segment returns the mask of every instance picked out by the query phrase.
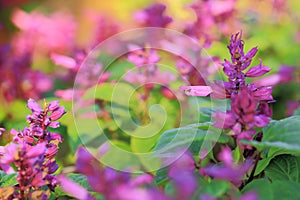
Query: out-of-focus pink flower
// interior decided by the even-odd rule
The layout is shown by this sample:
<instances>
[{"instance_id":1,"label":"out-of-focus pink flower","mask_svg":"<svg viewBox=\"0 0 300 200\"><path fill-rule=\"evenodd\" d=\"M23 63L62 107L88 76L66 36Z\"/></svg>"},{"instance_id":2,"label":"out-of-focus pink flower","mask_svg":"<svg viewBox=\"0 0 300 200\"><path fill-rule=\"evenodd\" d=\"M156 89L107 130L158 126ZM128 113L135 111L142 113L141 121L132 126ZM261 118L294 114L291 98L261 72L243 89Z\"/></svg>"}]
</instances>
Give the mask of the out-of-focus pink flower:
<instances>
[{"instance_id":1,"label":"out-of-focus pink flower","mask_svg":"<svg viewBox=\"0 0 300 200\"><path fill-rule=\"evenodd\" d=\"M224 161L225 161L223 165L215 165L209 166L205 168L200 169L200 174L209 176L216 179L227 180L229 181L238 187L241 183L243 178L252 166L251 162L247 160L242 164L235 164L232 159L228 157L228 153L229 153L227 148L223 148L222 152L223 150L227 152L223 152L218 156ZM225 157L223 156L226 155ZM233 162L228 162L231 161Z\"/></svg>"},{"instance_id":2,"label":"out-of-focus pink flower","mask_svg":"<svg viewBox=\"0 0 300 200\"><path fill-rule=\"evenodd\" d=\"M132 44L128 46L128 47L131 52L128 55L128 61L133 63L136 67L141 67L146 64L150 64L157 63L160 59L159 55L158 55L156 50L149 48L142 48L136 45L132 45Z\"/></svg>"},{"instance_id":3,"label":"out-of-focus pink flower","mask_svg":"<svg viewBox=\"0 0 300 200\"><path fill-rule=\"evenodd\" d=\"M92 31L93 33L91 37L92 37L92 47L96 46L97 45L113 35L118 33L121 29L121 25L116 22L113 18L106 16L101 15L97 12L93 10L87 10L85 13L86 18L91 22L92 22L94 28Z\"/></svg>"},{"instance_id":4,"label":"out-of-focus pink flower","mask_svg":"<svg viewBox=\"0 0 300 200\"><path fill-rule=\"evenodd\" d=\"M205 46L209 46L212 41L220 32L224 34L229 34L232 30L238 23L234 16L235 16L235 6L236 0L226 0L222 1L216 0L210 0L204 1L200 0L196 0L191 6L196 14L197 18L196 22L192 23L187 23L184 32L185 33L193 37L199 38L203 38L204 42L203 42ZM218 33L216 34L213 30L214 27L217 27Z\"/></svg>"},{"instance_id":5,"label":"out-of-focus pink flower","mask_svg":"<svg viewBox=\"0 0 300 200\"><path fill-rule=\"evenodd\" d=\"M140 186L144 184L151 184L151 183L154 179L153 175L147 174L144 174L140 175L133 179L130 183L131 186Z\"/></svg>"},{"instance_id":6,"label":"out-of-focus pink flower","mask_svg":"<svg viewBox=\"0 0 300 200\"><path fill-rule=\"evenodd\" d=\"M12 21L16 27L20 29L21 31L13 41L13 45L15 50L18 55L29 52L31 52L36 49L38 50L42 50L46 52L65 51L70 51L74 46L75 35L76 25L75 21L72 16L66 13L61 12L57 12L51 15L46 16L41 13L37 11L27 13L19 9L14 12L12 17Z\"/></svg>"},{"instance_id":7,"label":"out-of-focus pink flower","mask_svg":"<svg viewBox=\"0 0 300 200\"><path fill-rule=\"evenodd\" d=\"M176 198L174 199L190 199L196 190L198 184L197 179L194 173L195 167L195 162L193 158L189 153L185 153L177 160L170 166L170 169L168 175L171 178L175 185L176 189Z\"/></svg>"},{"instance_id":8,"label":"out-of-focus pink flower","mask_svg":"<svg viewBox=\"0 0 300 200\"><path fill-rule=\"evenodd\" d=\"M72 196L78 199L83 200L91 200L93 199L85 188L78 184L70 180L64 176L63 175L59 175L57 179L58 179L60 185L63 190L68 193Z\"/></svg>"},{"instance_id":9,"label":"out-of-focus pink flower","mask_svg":"<svg viewBox=\"0 0 300 200\"><path fill-rule=\"evenodd\" d=\"M177 98L176 95L176 91L173 91L167 87L163 86L162 86L160 90L160 91L164 97L166 97L168 99L173 100Z\"/></svg>"},{"instance_id":10,"label":"out-of-focus pink flower","mask_svg":"<svg viewBox=\"0 0 300 200\"><path fill-rule=\"evenodd\" d=\"M55 92L55 96L56 96L63 99L64 100L68 101L72 101L73 93L73 89L68 89L66 90L56 90Z\"/></svg>"},{"instance_id":11,"label":"out-of-focus pink flower","mask_svg":"<svg viewBox=\"0 0 300 200\"><path fill-rule=\"evenodd\" d=\"M175 80L176 80L176 76L168 72L163 72L157 71L150 76L145 75L145 74L133 72L134 71L131 71L127 72L126 76L124 76L124 80L125 80L130 83L143 85L146 84L159 84L164 86L168 86L167 85Z\"/></svg>"},{"instance_id":12,"label":"out-of-focus pink flower","mask_svg":"<svg viewBox=\"0 0 300 200\"><path fill-rule=\"evenodd\" d=\"M256 192L252 191L250 191L245 193L238 199L243 200L259 200L259 198Z\"/></svg>"},{"instance_id":13,"label":"out-of-focus pink flower","mask_svg":"<svg viewBox=\"0 0 300 200\"><path fill-rule=\"evenodd\" d=\"M9 164L15 160L15 157L19 156L17 155L18 147L16 144L12 143L9 144L5 146L6 147L0 149L0 163L5 164Z\"/></svg>"},{"instance_id":14,"label":"out-of-focus pink flower","mask_svg":"<svg viewBox=\"0 0 300 200\"><path fill-rule=\"evenodd\" d=\"M191 96L207 96L213 92L212 88L209 86L182 86L181 85L180 90L184 90L186 95Z\"/></svg>"},{"instance_id":15,"label":"out-of-focus pink flower","mask_svg":"<svg viewBox=\"0 0 300 200\"><path fill-rule=\"evenodd\" d=\"M230 165L234 162L231 150L230 148L226 146L227 147L224 147L218 156L219 160L220 160L224 163L228 165Z\"/></svg>"},{"instance_id":16,"label":"out-of-focus pink flower","mask_svg":"<svg viewBox=\"0 0 300 200\"><path fill-rule=\"evenodd\" d=\"M254 84L258 86L273 86L278 84L285 83L289 82L293 80L293 76L295 69L295 68L290 66L282 65L277 73L272 75L267 76L257 80L253 81Z\"/></svg>"},{"instance_id":17,"label":"out-of-focus pink flower","mask_svg":"<svg viewBox=\"0 0 300 200\"><path fill-rule=\"evenodd\" d=\"M135 13L134 17L138 23L139 23L144 26L151 27L165 27L170 23L172 22L172 18L164 15L164 12L166 8L166 6L162 4L158 3L157 3L141 11Z\"/></svg>"},{"instance_id":18,"label":"out-of-focus pink flower","mask_svg":"<svg viewBox=\"0 0 300 200\"><path fill-rule=\"evenodd\" d=\"M56 53L52 53L51 52L50 57L53 61L55 65L57 65L62 66L68 69L75 69L77 66L76 60L70 57L62 55Z\"/></svg>"},{"instance_id":19,"label":"out-of-focus pink flower","mask_svg":"<svg viewBox=\"0 0 300 200\"><path fill-rule=\"evenodd\" d=\"M6 129L2 128L0 128L0 137L5 131L6 133Z\"/></svg>"},{"instance_id":20,"label":"out-of-focus pink flower","mask_svg":"<svg viewBox=\"0 0 300 200\"><path fill-rule=\"evenodd\" d=\"M153 83L154 84L160 84L164 86L166 86L170 83L176 80L176 76L169 72L160 72L156 64L160 59L160 58L155 49L149 48L142 48L136 45L130 45L129 48L132 52L130 52L128 56L128 60L134 64L137 70L136 72L134 71L128 71L124 77L124 80L130 83L139 84L143 85L148 84L149 88L152 88Z\"/></svg>"},{"instance_id":21,"label":"out-of-focus pink flower","mask_svg":"<svg viewBox=\"0 0 300 200\"><path fill-rule=\"evenodd\" d=\"M272 0L273 7L277 15L279 14L277 13L281 13L288 12L287 5L287 1L283 0Z\"/></svg>"},{"instance_id":22,"label":"out-of-focus pink flower","mask_svg":"<svg viewBox=\"0 0 300 200\"><path fill-rule=\"evenodd\" d=\"M298 101L289 101L288 103L287 101L287 106L286 115L289 116L293 115L293 114L296 109L300 107L300 102Z\"/></svg>"}]
</instances>

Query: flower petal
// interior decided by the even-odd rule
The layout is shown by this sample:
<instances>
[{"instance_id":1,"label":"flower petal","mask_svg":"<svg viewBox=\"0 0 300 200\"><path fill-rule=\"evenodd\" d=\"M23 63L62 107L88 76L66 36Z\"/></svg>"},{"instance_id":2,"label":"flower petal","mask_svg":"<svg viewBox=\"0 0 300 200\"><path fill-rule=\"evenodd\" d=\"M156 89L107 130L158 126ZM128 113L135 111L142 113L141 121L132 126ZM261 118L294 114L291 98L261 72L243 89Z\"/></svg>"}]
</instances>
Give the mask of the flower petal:
<instances>
[{"instance_id":1,"label":"flower petal","mask_svg":"<svg viewBox=\"0 0 300 200\"><path fill-rule=\"evenodd\" d=\"M262 61L260 58L260 64L257 66L255 66L251 68L246 72L245 76L248 77L258 77L263 75L267 73L272 69L270 68L262 65Z\"/></svg>"},{"instance_id":2,"label":"flower petal","mask_svg":"<svg viewBox=\"0 0 300 200\"><path fill-rule=\"evenodd\" d=\"M207 96L211 93L213 92L210 86L182 86L181 85L180 90L184 90L186 95L191 96Z\"/></svg>"}]
</instances>

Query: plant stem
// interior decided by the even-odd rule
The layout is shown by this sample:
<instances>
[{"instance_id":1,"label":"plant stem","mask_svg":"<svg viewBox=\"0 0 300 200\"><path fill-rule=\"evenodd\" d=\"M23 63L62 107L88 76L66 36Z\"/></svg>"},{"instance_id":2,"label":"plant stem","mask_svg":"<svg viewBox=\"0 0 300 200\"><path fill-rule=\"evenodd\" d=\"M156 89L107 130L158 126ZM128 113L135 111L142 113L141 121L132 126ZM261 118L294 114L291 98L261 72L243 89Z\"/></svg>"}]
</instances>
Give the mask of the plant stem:
<instances>
[{"instance_id":1,"label":"plant stem","mask_svg":"<svg viewBox=\"0 0 300 200\"><path fill-rule=\"evenodd\" d=\"M256 168L258 163L260 159L261 152L259 152L256 157L255 163L250 175L250 176L246 183L247 184L253 180L254 178Z\"/></svg>"}]
</instances>

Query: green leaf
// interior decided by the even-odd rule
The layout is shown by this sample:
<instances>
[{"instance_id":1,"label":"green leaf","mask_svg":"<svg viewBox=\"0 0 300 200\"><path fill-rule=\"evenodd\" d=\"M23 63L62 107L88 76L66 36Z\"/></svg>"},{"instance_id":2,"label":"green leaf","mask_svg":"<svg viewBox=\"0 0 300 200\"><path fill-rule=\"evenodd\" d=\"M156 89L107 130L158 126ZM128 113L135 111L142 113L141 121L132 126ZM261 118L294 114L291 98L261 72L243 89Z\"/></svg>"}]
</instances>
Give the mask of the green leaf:
<instances>
[{"instance_id":1,"label":"green leaf","mask_svg":"<svg viewBox=\"0 0 300 200\"><path fill-rule=\"evenodd\" d=\"M282 199L295 200L299 200L300 198L300 184L290 181L275 181L270 185L272 186L273 196L277 198L274 199Z\"/></svg>"},{"instance_id":2,"label":"green leaf","mask_svg":"<svg viewBox=\"0 0 300 200\"><path fill-rule=\"evenodd\" d=\"M211 183L206 186L204 191L210 195L214 197L221 197L225 195L230 188L230 183L225 181L217 180L213 180L210 182Z\"/></svg>"},{"instance_id":3,"label":"green leaf","mask_svg":"<svg viewBox=\"0 0 300 200\"><path fill-rule=\"evenodd\" d=\"M92 191L92 189L87 180L87 177L81 174L77 174L74 173L70 174L69 173L68 178L69 178L83 187L89 191Z\"/></svg>"},{"instance_id":4,"label":"green leaf","mask_svg":"<svg viewBox=\"0 0 300 200\"><path fill-rule=\"evenodd\" d=\"M241 191L244 193L251 191L255 191L257 195L258 195L260 200L272 200L274 199L271 184L268 180L262 179L256 179L258 180L254 180L245 186L245 188Z\"/></svg>"},{"instance_id":5,"label":"green leaf","mask_svg":"<svg viewBox=\"0 0 300 200\"><path fill-rule=\"evenodd\" d=\"M300 157L298 157L290 155L281 155L279 156L278 156L273 159L265 170L265 174L273 181L278 180L286 180L295 182L300 183Z\"/></svg>"},{"instance_id":6,"label":"green leaf","mask_svg":"<svg viewBox=\"0 0 300 200\"><path fill-rule=\"evenodd\" d=\"M184 126L186 127L182 127L174 129L169 130L163 133L158 140L158 141L155 147L155 150L162 150L170 152L177 149L187 148L194 142L202 141L205 137L207 131L205 130L199 129L192 126Z\"/></svg>"},{"instance_id":7,"label":"green leaf","mask_svg":"<svg viewBox=\"0 0 300 200\"><path fill-rule=\"evenodd\" d=\"M3 187L14 186L18 184L17 180L16 179L17 173L10 174L6 174L5 172L0 170L0 186Z\"/></svg>"},{"instance_id":8,"label":"green leaf","mask_svg":"<svg viewBox=\"0 0 300 200\"><path fill-rule=\"evenodd\" d=\"M236 164L239 163L239 162L241 158L241 153L242 155L241 150L241 149L238 145L232 152L233 152L233 157Z\"/></svg>"},{"instance_id":9,"label":"green leaf","mask_svg":"<svg viewBox=\"0 0 300 200\"><path fill-rule=\"evenodd\" d=\"M231 187L231 185L229 182L222 180L212 180L209 182L208 182L202 178L204 177L199 177L200 184L199 188L194 195L194 198L191 199L197 199L200 197L198 196L207 195L212 196L212 197L220 199L226 195Z\"/></svg>"},{"instance_id":10,"label":"green leaf","mask_svg":"<svg viewBox=\"0 0 300 200\"><path fill-rule=\"evenodd\" d=\"M168 183L166 184L164 190L165 188L165 193L170 196L174 196L176 193L176 186L175 188L174 183L170 182L166 182Z\"/></svg>"},{"instance_id":11,"label":"green leaf","mask_svg":"<svg viewBox=\"0 0 300 200\"><path fill-rule=\"evenodd\" d=\"M112 96L113 88L114 90L114 85L113 85L109 83L103 83L103 84L92 87L87 90L83 97L83 99L87 100L90 99L102 99L100 100L110 101Z\"/></svg>"},{"instance_id":12,"label":"green leaf","mask_svg":"<svg viewBox=\"0 0 300 200\"><path fill-rule=\"evenodd\" d=\"M294 116L277 121L272 121L263 131L264 136L261 142L255 141L244 141L246 140L240 141L244 144L250 144L254 146L259 150L262 151L266 149L272 149L274 152L274 148L276 148L284 151L284 153L289 152L289 153L298 154L300 155L300 125L299 127L300 121L300 116L299 115L295 116ZM280 154L280 151L277 152Z\"/></svg>"},{"instance_id":13,"label":"green leaf","mask_svg":"<svg viewBox=\"0 0 300 200\"><path fill-rule=\"evenodd\" d=\"M293 114L294 115L300 115L300 108L299 108L295 110Z\"/></svg>"},{"instance_id":14,"label":"green leaf","mask_svg":"<svg viewBox=\"0 0 300 200\"><path fill-rule=\"evenodd\" d=\"M161 168L156 172L154 180L157 185L161 185L167 182L169 178L168 177L168 170L170 170L166 167L162 168Z\"/></svg>"}]
</instances>

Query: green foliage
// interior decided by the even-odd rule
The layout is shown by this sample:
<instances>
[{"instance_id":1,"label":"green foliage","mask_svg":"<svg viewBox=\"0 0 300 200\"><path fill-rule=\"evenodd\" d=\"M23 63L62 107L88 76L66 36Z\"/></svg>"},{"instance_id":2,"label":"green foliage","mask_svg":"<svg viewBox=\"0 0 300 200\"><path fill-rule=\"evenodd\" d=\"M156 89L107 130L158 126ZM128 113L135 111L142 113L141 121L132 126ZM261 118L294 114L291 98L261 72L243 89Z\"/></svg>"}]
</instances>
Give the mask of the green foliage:
<instances>
[{"instance_id":1,"label":"green foliage","mask_svg":"<svg viewBox=\"0 0 300 200\"><path fill-rule=\"evenodd\" d=\"M259 161L257 169L256 174L260 173L269 163L275 156L283 154L295 154L300 155L300 125L299 127L300 120L300 116L296 115L291 117L276 121L271 121L269 125L263 129L263 134L264 134L263 138L261 142L255 141L241 141L245 144L250 144L254 146L259 150L262 151L262 155L263 159Z\"/></svg>"},{"instance_id":2,"label":"green foliage","mask_svg":"<svg viewBox=\"0 0 300 200\"><path fill-rule=\"evenodd\" d=\"M272 184L272 188L274 199L282 199L295 200L299 200L300 198L300 184L298 183L293 182L289 181L274 181Z\"/></svg>"},{"instance_id":3,"label":"green foliage","mask_svg":"<svg viewBox=\"0 0 300 200\"><path fill-rule=\"evenodd\" d=\"M241 191L244 193L251 191L255 191L258 196L260 200L273 200L274 198L273 192L272 190L272 186L270 182L268 180L264 179L256 179L258 180L254 180L245 186L245 188Z\"/></svg>"},{"instance_id":4,"label":"green foliage","mask_svg":"<svg viewBox=\"0 0 300 200\"><path fill-rule=\"evenodd\" d=\"M265 170L265 173L268 178L273 181L277 180L290 181L300 183L300 157L298 157L291 155L280 155L278 156L277 156L273 159Z\"/></svg>"},{"instance_id":5,"label":"green foliage","mask_svg":"<svg viewBox=\"0 0 300 200\"><path fill-rule=\"evenodd\" d=\"M16 179L17 173L8 174L7 175L4 171L0 170L0 186L3 187L14 186L18 184L17 180Z\"/></svg>"}]
</instances>

